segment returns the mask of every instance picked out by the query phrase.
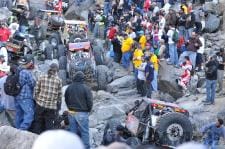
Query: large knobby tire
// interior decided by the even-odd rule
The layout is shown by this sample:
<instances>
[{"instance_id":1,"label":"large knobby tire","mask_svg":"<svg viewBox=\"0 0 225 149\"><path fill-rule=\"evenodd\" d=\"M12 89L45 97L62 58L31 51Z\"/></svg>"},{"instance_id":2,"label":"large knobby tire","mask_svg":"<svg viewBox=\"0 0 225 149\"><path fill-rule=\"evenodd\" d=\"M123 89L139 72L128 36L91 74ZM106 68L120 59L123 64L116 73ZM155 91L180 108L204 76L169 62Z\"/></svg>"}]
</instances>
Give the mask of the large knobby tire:
<instances>
[{"instance_id":1,"label":"large knobby tire","mask_svg":"<svg viewBox=\"0 0 225 149\"><path fill-rule=\"evenodd\" d=\"M106 124L104 130L103 138L102 143L102 145L108 145L116 141L117 140L113 140L116 138L112 137L116 134L117 129L117 125L118 126L122 124L118 121L113 119L111 120L109 120Z\"/></svg>"},{"instance_id":2,"label":"large knobby tire","mask_svg":"<svg viewBox=\"0 0 225 149\"><path fill-rule=\"evenodd\" d=\"M94 48L93 46L93 51L96 64L97 65L104 65L104 54L102 50L100 48L102 47L96 46Z\"/></svg>"},{"instance_id":3,"label":"large knobby tire","mask_svg":"<svg viewBox=\"0 0 225 149\"><path fill-rule=\"evenodd\" d=\"M45 58L48 60L52 60L54 55L54 50L53 52L54 49L52 45L50 44L49 44L45 47L44 54L45 54Z\"/></svg>"},{"instance_id":4,"label":"large knobby tire","mask_svg":"<svg viewBox=\"0 0 225 149\"><path fill-rule=\"evenodd\" d=\"M66 70L59 70L58 75L59 77L62 81L63 86L67 84L67 74Z\"/></svg>"},{"instance_id":5,"label":"large knobby tire","mask_svg":"<svg viewBox=\"0 0 225 149\"><path fill-rule=\"evenodd\" d=\"M139 138L135 137L131 137L126 140L126 144L128 144L131 148L135 148L141 145L141 140Z\"/></svg>"},{"instance_id":6,"label":"large knobby tire","mask_svg":"<svg viewBox=\"0 0 225 149\"><path fill-rule=\"evenodd\" d=\"M158 121L156 127L156 135L154 136L157 136L156 140L159 145L163 145L176 146L181 144L185 142L191 141L192 137L193 130L192 125L190 121L186 115L180 113L174 112L170 112L172 113L167 113L161 116Z\"/></svg>"},{"instance_id":7,"label":"large knobby tire","mask_svg":"<svg viewBox=\"0 0 225 149\"><path fill-rule=\"evenodd\" d=\"M55 47L56 49L61 42L61 39L59 33L55 32L54 33L53 32L49 38L49 42L52 46L53 44L54 49Z\"/></svg>"},{"instance_id":8,"label":"large knobby tire","mask_svg":"<svg viewBox=\"0 0 225 149\"><path fill-rule=\"evenodd\" d=\"M59 69L62 70L66 70L67 66L67 57L65 56L61 56L59 59Z\"/></svg>"},{"instance_id":9,"label":"large knobby tire","mask_svg":"<svg viewBox=\"0 0 225 149\"><path fill-rule=\"evenodd\" d=\"M57 52L57 57L60 58L62 56L66 56L66 48L63 44L59 44L61 45L58 45Z\"/></svg>"},{"instance_id":10,"label":"large knobby tire","mask_svg":"<svg viewBox=\"0 0 225 149\"><path fill-rule=\"evenodd\" d=\"M104 65L98 65L97 68L96 72L97 76L97 80L98 90L105 90L107 85L107 81L108 83L107 79L107 75L108 67Z\"/></svg>"}]
</instances>

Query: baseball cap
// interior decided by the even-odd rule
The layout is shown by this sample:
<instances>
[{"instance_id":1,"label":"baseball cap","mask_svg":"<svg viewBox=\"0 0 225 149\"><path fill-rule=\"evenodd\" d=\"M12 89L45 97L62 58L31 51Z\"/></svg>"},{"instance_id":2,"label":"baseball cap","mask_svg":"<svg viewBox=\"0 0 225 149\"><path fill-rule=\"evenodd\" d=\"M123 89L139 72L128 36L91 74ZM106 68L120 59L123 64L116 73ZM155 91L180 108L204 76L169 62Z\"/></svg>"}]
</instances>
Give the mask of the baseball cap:
<instances>
[{"instance_id":1,"label":"baseball cap","mask_svg":"<svg viewBox=\"0 0 225 149\"><path fill-rule=\"evenodd\" d=\"M29 63L32 62L33 62L34 58L33 60L33 55L29 54L27 54L27 55L21 58L19 62L19 64L20 64L24 65Z\"/></svg>"}]
</instances>

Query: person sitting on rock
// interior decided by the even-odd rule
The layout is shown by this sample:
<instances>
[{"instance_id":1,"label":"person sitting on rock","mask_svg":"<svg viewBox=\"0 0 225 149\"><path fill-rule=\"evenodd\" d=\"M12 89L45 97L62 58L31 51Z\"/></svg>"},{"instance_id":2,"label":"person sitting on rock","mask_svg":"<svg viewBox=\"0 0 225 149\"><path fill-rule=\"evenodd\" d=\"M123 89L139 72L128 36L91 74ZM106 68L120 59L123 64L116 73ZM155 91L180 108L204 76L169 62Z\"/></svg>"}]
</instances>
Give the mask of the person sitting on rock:
<instances>
[{"instance_id":1,"label":"person sitting on rock","mask_svg":"<svg viewBox=\"0 0 225 149\"><path fill-rule=\"evenodd\" d=\"M185 57L185 61L181 66L183 70L184 68L184 71L177 81L178 81L178 86L179 84L182 88L186 96L189 96L190 95L187 87L190 81L191 77L191 75L192 65L188 56Z\"/></svg>"},{"instance_id":2,"label":"person sitting on rock","mask_svg":"<svg viewBox=\"0 0 225 149\"><path fill-rule=\"evenodd\" d=\"M202 139L204 140L204 145L205 145L210 148L215 149L219 148L218 147L219 141L221 136L222 137L225 139L225 130L223 124L224 123L223 120L218 118L216 122L214 123L212 123L203 127L202 131L203 135L206 135L206 138Z\"/></svg>"}]
</instances>

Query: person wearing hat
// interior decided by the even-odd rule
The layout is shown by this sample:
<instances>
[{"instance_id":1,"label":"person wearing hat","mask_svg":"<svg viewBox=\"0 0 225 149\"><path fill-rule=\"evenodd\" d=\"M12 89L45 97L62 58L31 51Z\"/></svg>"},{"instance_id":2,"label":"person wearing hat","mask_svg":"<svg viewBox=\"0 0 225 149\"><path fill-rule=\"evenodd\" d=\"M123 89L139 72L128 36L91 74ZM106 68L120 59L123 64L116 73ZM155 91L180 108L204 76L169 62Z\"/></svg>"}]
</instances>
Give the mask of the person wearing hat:
<instances>
[{"instance_id":1,"label":"person wearing hat","mask_svg":"<svg viewBox=\"0 0 225 149\"><path fill-rule=\"evenodd\" d=\"M222 94L223 92L223 85L224 71L225 61L225 57L224 48L221 48L217 54L217 61L219 62L217 75L218 79L217 80L218 84L218 88L217 92Z\"/></svg>"},{"instance_id":2,"label":"person wearing hat","mask_svg":"<svg viewBox=\"0 0 225 149\"><path fill-rule=\"evenodd\" d=\"M69 131L77 134L79 133L82 140L84 144L86 149L90 149L89 134L89 113L91 112L93 104L93 96L90 88L84 83L85 79L84 73L80 71L77 71L73 77L73 83L69 85L65 92L65 101L69 111L68 110L69 116Z\"/></svg>"},{"instance_id":3,"label":"person wearing hat","mask_svg":"<svg viewBox=\"0 0 225 149\"><path fill-rule=\"evenodd\" d=\"M57 74L59 69L57 63L52 63L54 64L51 64L47 74L39 77L36 84L35 88L34 97L36 102L35 115L33 126L33 132L37 133L38 134L42 133L44 131L54 129L55 127L54 122L55 124L55 120L58 115L59 114L57 114L60 109L61 105L62 91L61 92L62 86L62 82L60 78L59 78Z\"/></svg>"},{"instance_id":4,"label":"person wearing hat","mask_svg":"<svg viewBox=\"0 0 225 149\"><path fill-rule=\"evenodd\" d=\"M33 56L28 54L23 58L19 61L20 65L18 69L17 67L17 71L19 71L19 83L21 86L21 90L20 92L15 98L16 118L15 125L17 129L26 130L28 130L30 127L34 118L34 104L33 93L35 85L35 81L33 76L31 72L30 73L30 69L33 65Z\"/></svg>"}]
</instances>

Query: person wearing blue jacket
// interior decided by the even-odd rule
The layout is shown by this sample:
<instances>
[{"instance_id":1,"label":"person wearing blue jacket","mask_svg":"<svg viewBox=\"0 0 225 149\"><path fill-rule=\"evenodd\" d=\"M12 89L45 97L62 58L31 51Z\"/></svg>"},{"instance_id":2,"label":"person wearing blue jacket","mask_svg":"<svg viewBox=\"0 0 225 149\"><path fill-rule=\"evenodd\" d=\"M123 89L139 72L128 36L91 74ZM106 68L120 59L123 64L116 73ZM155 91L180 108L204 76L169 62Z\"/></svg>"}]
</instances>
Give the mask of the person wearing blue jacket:
<instances>
[{"instance_id":1,"label":"person wearing blue jacket","mask_svg":"<svg viewBox=\"0 0 225 149\"><path fill-rule=\"evenodd\" d=\"M212 149L217 149L218 147L219 141L221 137L225 138L225 130L223 124L223 120L218 118L216 123L212 123L203 127L202 131L203 135L206 134L206 138L204 140L204 145L205 145L211 148Z\"/></svg>"},{"instance_id":2,"label":"person wearing blue jacket","mask_svg":"<svg viewBox=\"0 0 225 149\"><path fill-rule=\"evenodd\" d=\"M35 81L34 78L29 70L33 64L33 60L31 56L25 56L21 61L21 66L18 68L20 72L19 73L19 82L22 87L20 93L15 97L15 101L16 115L15 125L17 129L26 130L28 130L31 126L32 122L34 118L34 104L33 93L35 85Z\"/></svg>"}]
</instances>

